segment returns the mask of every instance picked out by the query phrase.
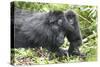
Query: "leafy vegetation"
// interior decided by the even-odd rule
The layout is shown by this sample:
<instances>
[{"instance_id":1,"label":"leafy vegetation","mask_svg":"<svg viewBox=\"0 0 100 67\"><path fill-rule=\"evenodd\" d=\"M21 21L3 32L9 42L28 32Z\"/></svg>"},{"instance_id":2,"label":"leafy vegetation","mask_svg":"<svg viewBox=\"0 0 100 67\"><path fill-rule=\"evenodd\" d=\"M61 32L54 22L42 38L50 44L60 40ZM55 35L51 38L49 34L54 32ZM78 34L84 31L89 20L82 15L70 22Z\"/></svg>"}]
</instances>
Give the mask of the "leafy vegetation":
<instances>
[{"instance_id":1,"label":"leafy vegetation","mask_svg":"<svg viewBox=\"0 0 100 67\"><path fill-rule=\"evenodd\" d=\"M77 5L62 4L46 3L41 3L37 2L39 3L25 2L20 2L16 1L15 3L15 7L23 9L26 9L32 11L41 11L39 12L45 11L47 12L51 10L60 10L64 11L68 10L72 10L76 12L78 16L80 23L80 28L83 38L83 44L80 48L81 51L87 55L87 57L86 58L82 58L75 56L68 57L70 56L64 57L66 56L62 57L57 57L56 58L55 53L50 52L49 53L47 49L41 47L39 48L29 48L27 49L23 48L15 49L15 48L11 50L11 63L14 64L22 64L20 65L25 64L47 64L62 63L77 62L93 61L96 61L97 59L97 7L95 6ZM67 40L65 37L65 41L61 48L63 47L64 48L68 48L68 44L69 45Z\"/></svg>"}]
</instances>

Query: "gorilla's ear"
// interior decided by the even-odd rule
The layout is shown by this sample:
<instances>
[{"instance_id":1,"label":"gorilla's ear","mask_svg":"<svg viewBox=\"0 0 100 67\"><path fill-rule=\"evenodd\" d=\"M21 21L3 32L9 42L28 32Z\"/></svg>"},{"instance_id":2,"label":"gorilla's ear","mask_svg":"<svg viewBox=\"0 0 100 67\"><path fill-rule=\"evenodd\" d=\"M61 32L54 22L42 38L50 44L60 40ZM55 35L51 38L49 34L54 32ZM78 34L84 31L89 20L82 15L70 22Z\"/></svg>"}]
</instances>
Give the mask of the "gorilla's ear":
<instances>
[{"instance_id":1,"label":"gorilla's ear","mask_svg":"<svg viewBox=\"0 0 100 67\"><path fill-rule=\"evenodd\" d=\"M58 20L61 16L62 14L63 16L63 12L61 11L50 11L49 14L49 18L48 16L49 22L50 23L52 23Z\"/></svg>"}]
</instances>

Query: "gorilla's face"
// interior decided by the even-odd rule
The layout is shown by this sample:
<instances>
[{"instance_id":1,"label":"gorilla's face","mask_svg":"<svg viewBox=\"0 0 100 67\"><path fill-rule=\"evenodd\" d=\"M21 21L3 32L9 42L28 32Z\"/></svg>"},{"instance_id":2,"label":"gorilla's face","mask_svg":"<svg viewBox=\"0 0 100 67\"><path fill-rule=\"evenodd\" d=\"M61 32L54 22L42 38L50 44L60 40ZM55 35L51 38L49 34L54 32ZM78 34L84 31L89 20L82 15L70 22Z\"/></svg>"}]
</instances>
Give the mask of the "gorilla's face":
<instances>
[{"instance_id":1,"label":"gorilla's face","mask_svg":"<svg viewBox=\"0 0 100 67\"><path fill-rule=\"evenodd\" d=\"M51 25L52 23L52 27L53 26L57 29L65 31L65 32L68 31L72 32L74 27L73 26L72 24L75 22L72 22L76 19L74 18L72 18L76 15L73 16L73 14L69 14L70 11L66 13L64 13L61 11L53 11L55 12L50 12L49 15L49 20Z\"/></svg>"},{"instance_id":2,"label":"gorilla's face","mask_svg":"<svg viewBox=\"0 0 100 67\"><path fill-rule=\"evenodd\" d=\"M74 12L72 11L67 11L69 12L65 13L66 18L67 18L69 23L72 25L76 24L74 23L76 20L76 16Z\"/></svg>"}]
</instances>

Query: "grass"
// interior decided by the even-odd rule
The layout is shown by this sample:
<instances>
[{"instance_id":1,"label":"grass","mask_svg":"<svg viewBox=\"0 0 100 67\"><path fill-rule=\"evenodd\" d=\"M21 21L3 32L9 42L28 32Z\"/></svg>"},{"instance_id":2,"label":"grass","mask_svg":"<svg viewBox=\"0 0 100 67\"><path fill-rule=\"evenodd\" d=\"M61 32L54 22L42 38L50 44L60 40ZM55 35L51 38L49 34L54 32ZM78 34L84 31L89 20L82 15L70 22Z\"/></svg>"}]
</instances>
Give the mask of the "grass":
<instances>
[{"instance_id":1,"label":"grass","mask_svg":"<svg viewBox=\"0 0 100 67\"><path fill-rule=\"evenodd\" d=\"M85 39L83 39L84 41L83 45L80 47L80 51L83 53L85 53L87 57L83 59L77 56L73 56L69 57L70 56L56 57L55 54L56 53L48 52L48 50L44 48L39 47L41 48L31 48L25 49L26 48L21 48L15 49L17 48L12 49L11 56L11 63L15 65L26 65L41 64L53 64L58 63L56 64L61 63L69 63L84 62L88 62L92 61L90 62L98 60L97 59L97 36L92 35L92 38L91 35L89 36ZM64 48L68 48L68 44L66 47L67 42L68 43L66 39L65 40L65 41L63 45L61 46Z\"/></svg>"}]
</instances>

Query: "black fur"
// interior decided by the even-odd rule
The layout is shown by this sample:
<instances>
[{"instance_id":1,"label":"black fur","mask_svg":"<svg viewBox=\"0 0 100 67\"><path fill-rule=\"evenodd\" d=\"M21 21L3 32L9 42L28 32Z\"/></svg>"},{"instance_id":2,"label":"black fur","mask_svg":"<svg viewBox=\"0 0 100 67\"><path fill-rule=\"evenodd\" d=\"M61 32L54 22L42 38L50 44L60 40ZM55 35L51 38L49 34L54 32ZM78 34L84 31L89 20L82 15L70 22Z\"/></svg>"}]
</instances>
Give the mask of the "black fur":
<instances>
[{"instance_id":1,"label":"black fur","mask_svg":"<svg viewBox=\"0 0 100 67\"><path fill-rule=\"evenodd\" d=\"M70 11L69 11L65 13L61 11L57 11L43 12L34 12L26 10L19 9L17 8L11 7L11 40L12 38L11 44L11 48L30 48L39 47L41 46L46 48L51 51L56 52L60 56L67 55L67 50L64 50L59 48L64 42L64 38L67 37L70 43L70 46L68 51L69 55L72 55L78 53L79 56L80 53L78 48L82 42L80 33L79 26L77 21L76 14L74 12ZM77 51L79 52L76 52Z\"/></svg>"},{"instance_id":2,"label":"black fur","mask_svg":"<svg viewBox=\"0 0 100 67\"><path fill-rule=\"evenodd\" d=\"M73 30L75 31L71 32L70 31L67 33L66 34L67 37L69 42L70 42L70 45L68 51L69 55L73 55L86 56L82 54L81 54L79 50L79 47L82 43L82 36L81 36L79 24L77 18L76 14L72 11L67 11L65 14L66 18L67 18L69 23L73 26Z\"/></svg>"}]
</instances>

